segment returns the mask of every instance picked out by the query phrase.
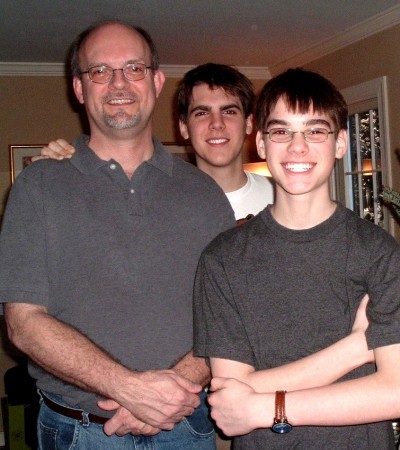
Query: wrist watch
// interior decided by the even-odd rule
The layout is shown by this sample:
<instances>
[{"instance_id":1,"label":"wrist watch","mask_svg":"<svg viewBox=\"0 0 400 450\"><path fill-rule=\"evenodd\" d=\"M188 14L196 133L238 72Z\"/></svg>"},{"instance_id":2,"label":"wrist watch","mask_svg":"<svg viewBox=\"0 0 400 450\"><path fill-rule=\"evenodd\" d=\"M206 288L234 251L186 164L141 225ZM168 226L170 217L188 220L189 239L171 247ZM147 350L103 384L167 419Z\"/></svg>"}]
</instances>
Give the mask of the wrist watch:
<instances>
[{"instance_id":1,"label":"wrist watch","mask_svg":"<svg viewBox=\"0 0 400 450\"><path fill-rule=\"evenodd\" d=\"M288 422L285 411L285 397L286 391L276 391L275 398L275 415L274 422L272 427L272 431L276 433L282 434L290 432L292 429L292 425Z\"/></svg>"}]
</instances>

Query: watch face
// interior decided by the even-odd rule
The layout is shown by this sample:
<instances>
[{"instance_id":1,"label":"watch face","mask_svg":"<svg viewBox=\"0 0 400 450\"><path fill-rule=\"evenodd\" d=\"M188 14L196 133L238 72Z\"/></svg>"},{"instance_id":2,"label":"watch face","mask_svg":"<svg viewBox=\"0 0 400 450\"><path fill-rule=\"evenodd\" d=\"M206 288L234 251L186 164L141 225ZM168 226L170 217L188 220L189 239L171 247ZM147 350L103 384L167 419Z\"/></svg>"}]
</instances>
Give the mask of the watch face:
<instances>
[{"instance_id":1,"label":"watch face","mask_svg":"<svg viewBox=\"0 0 400 450\"><path fill-rule=\"evenodd\" d=\"M278 422L273 425L272 430L276 433L282 434L290 432L292 430L292 426L287 422Z\"/></svg>"}]
</instances>

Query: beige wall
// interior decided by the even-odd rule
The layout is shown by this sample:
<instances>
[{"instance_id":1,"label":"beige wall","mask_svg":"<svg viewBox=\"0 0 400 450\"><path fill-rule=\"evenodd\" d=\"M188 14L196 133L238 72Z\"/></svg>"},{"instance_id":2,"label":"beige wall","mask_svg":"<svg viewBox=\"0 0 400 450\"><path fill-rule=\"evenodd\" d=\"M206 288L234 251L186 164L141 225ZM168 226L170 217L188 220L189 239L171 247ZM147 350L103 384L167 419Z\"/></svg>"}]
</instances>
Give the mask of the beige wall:
<instances>
[{"instance_id":1,"label":"beige wall","mask_svg":"<svg viewBox=\"0 0 400 450\"><path fill-rule=\"evenodd\" d=\"M65 79L61 77L0 77L0 99L3 106L1 110L0 125L0 195L3 204L5 195L10 185L9 168L9 145L19 145L48 143L49 139L61 136L71 139L80 132L79 114L73 111L68 101L67 91Z\"/></svg>"}]
</instances>

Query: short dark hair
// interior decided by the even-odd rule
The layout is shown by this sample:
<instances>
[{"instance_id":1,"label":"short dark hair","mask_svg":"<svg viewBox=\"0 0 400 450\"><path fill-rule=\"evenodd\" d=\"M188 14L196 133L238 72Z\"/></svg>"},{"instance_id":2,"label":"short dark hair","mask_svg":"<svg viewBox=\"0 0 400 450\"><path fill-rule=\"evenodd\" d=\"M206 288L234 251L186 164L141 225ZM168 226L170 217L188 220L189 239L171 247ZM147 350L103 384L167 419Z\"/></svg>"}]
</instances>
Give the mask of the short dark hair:
<instances>
[{"instance_id":1,"label":"short dark hair","mask_svg":"<svg viewBox=\"0 0 400 450\"><path fill-rule=\"evenodd\" d=\"M189 107L192 96L193 88L198 85L203 84L207 84L210 89L216 89L220 88L229 94L239 98L246 118L253 112L255 95L252 83L246 76L233 67L227 65L211 63L207 63L198 66L187 72L179 84L178 89L178 104L179 118L183 123L187 122Z\"/></svg>"},{"instance_id":2,"label":"short dark hair","mask_svg":"<svg viewBox=\"0 0 400 450\"><path fill-rule=\"evenodd\" d=\"M105 26L119 24L140 34L145 40L149 47L151 55L151 66L152 70L157 70L159 67L159 55L153 40L148 32L142 28L116 19L109 19L96 22L80 33L70 47L70 66L71 76L80 77L81 71L79 54L83 45L92 33Z\"/></svg>"},{"instance_id":3,"label":"short dark hair","mask_svg":"<svg viewBox=\"0 0 400 450\"><path fill-rule=\"evenodd\" d=\"M259 95L256 106L255 115L255 125L258 130L263 130L267 120L272 110L280 98L283 98L290 110L302 113L307 113L311 106L315 112L328 114L334 124L335 131L346 130L347 126L348 109L345 101L342 95L334 85L320 74L299 68L292 68L268 81L263 88Z\"/></svg>"}]
</instances>

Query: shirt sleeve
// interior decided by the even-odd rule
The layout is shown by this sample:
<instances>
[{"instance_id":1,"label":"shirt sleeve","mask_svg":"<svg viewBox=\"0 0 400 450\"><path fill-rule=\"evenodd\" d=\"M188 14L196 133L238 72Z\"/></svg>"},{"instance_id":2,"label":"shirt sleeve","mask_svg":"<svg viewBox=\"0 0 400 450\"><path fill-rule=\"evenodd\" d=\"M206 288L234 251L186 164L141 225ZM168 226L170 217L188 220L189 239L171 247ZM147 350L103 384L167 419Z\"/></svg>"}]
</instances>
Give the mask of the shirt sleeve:
<instances>
[{"instance_id":1,"label":"shirt sleeve","mask_svg":"<svg viewBox=\"0 0 400 450\"><path fill-rule=\"evenodd\" d=\"M206 252L201 256L195 281L194 296L194 353L198 356L223 358L241 362L255 366L254 355L240 316L240 312L236 304L229 281L229 278L225 272L223 263L214 254Z\"/></svg>"},{"instance_id":2,"label":"shirt sleeve","mask_svg":"<svg viewBox=\"0 0 400 450\"><path fill-rule=\"evenodd\" d=\"M370 245L374 252L370 254L371 261L370 268L367 278L369 283L368 290L370 301L368 305L367 311L369 322L369 326L366 333L369 348L375 348L400 343L400 248L397 242L384 232L381 236L375 237L374 244Z\"/></svg>"},{"instance_id":3,"label":"shirt sleeve","mask_svg":"<svg viewBox=\"0 0 400 450\"><path fill-rule=\"evenodd\" d=\"M48 284L46 270L46 236L44 226L43 209L41 205L41 196L38 184L29 182L24 172L19 175L10 192L0 234L0 303L10 302L38 304L46 304L48 297Z\"/></svg>"}]
</instances>

